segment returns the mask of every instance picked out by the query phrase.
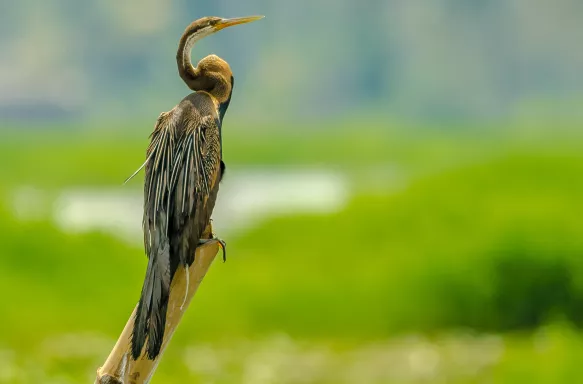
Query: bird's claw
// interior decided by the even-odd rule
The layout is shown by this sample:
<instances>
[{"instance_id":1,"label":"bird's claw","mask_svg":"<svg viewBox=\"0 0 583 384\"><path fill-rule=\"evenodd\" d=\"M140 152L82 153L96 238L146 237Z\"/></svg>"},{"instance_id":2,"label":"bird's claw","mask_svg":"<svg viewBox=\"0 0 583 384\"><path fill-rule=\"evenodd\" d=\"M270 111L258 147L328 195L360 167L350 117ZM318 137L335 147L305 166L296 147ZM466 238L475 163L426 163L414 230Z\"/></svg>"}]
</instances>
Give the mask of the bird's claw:
<instances>
[{"instance_id":1,"label":"bird's claw","mask_svg":"<svg viewBox=\"0 0 583 384\"><path fill-rule=\"evenodd\" d=\"M208 239L200 239L198 244L200 246L212 241L216 241L219 245L223 252L223 262L226 262L226 242L223 240L215 236L212 237L214 238Z\"/></svg>"}]
</instances>

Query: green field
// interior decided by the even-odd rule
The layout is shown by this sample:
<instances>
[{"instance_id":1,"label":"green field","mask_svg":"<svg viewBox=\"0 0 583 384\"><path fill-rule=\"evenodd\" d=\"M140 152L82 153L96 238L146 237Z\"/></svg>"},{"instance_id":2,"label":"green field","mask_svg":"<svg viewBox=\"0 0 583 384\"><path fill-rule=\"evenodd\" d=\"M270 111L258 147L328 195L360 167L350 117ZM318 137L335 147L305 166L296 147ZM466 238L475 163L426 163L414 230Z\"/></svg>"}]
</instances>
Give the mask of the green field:
<instances>
[{"instance_id":1,"label":"green field","mask_svg":"<svg viewBox=\"0 0 583 384\"><path fill-rule=\"evenodd\" d=\"M518 123L497 127L450 128L348 123L336 127L268 130L240 128L224 137L227 166L243 167L257 165L331 168L349 175L353 195L347 207L339 213L279 217L264 223L229 241L229 261L213 265L166 353L154 383L549 383L577 382L583 371L577 359L583 352L583 245L583 138L573 125L548 129ZM0 383L88 383L109 351L139 296L146 260L142 250L100 233L77 235L62 233L47 219L21 223L11 211L11 195L18 186L29 185L56 193L64 187L107 185L138 189L141 175L127 187L120 184L143 160L148 128L141 136L111 127L105 133L90 129L69 134L64 130L38 130L24 134L15 129L0 142L0 192L4 196L0 211L0 288L4 297L0 309ZM396 179L389 177L388 169L396 169Z\"/></svg>"}]
</instances>

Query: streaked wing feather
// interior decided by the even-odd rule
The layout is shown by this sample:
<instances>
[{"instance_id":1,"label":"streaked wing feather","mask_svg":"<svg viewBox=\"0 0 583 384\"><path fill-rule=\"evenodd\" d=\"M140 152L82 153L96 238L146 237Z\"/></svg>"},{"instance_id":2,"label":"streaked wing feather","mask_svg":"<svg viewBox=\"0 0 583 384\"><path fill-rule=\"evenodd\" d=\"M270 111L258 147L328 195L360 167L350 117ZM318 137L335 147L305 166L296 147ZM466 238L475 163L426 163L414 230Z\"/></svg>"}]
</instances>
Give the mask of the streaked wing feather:
<instances>
[{"instance_id":1,"label":"streaked wing feather","mask_svg":"<svg viewBox=\"0 0 583 384\"><path fill-rule=\"evenodd\" d=\"M143 224L146 253L157 247L158 236L169 236L170 226L180 233L188 217L196 217L198 208L203 210L210 192L218 181L220 169L220 140L218 127L215 119L210 116L195 120L174 118L171 110L159 118L151 139L146 156L144 191L144 213ZM196 228L197 233L205 228Z\"/></svg>"},{"instance_id":2,"label":"streaked wing feather","mask_svg":"<svg viewBox=\"0 0 583 384\"><path fill-rule=\"evenodd\" d=\"M170 168L173 162L171 155L173 153L174 139L176 129L173 117L174 110L166 113L161 114L156 123L155 128L151 136L151 142L147 150L147 163L145 169L144 192L144 214L143 221L144 241L146 252L149 256L152 246L157 244L160 236L167 236L168 226L168 212L165 213L164 220L159 221L158 216L160 207L168 207L171 203L168 199L171 186L168 182L168 174L170 174Z\"/></svg>"}]
</instances>

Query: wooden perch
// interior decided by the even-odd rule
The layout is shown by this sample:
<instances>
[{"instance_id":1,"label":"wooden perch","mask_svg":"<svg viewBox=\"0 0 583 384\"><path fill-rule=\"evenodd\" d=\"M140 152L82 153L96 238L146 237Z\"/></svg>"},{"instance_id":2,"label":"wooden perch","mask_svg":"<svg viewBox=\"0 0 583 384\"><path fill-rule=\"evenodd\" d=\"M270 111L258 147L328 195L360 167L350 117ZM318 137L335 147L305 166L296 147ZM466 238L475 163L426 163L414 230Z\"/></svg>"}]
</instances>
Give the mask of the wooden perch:
<instances>
[{"instance_id":1,"label":"wooden perch","mask_svg":"<svg viewBox=\"0 0 583 384\"><path fill-rule=\"evenodd\" d=\"M195 260L188 270L189 277L188 290L185 301L185 292L187 288L186 274L182 267L177 270L171 284L165 332L162 347L160 353L155 360L148 360L143 353L136 362L131 357L131 335L133 327L133 320L137 307L133 311L118 340L106 361L97 371L96 384L141 384L149 383L156 369L165 349L204 277L217 254L219 249L217 242L210 242L197 248L195 255ZM209 238L212 231L210 223L203 238Z\"/></svg>"}]
</instances>

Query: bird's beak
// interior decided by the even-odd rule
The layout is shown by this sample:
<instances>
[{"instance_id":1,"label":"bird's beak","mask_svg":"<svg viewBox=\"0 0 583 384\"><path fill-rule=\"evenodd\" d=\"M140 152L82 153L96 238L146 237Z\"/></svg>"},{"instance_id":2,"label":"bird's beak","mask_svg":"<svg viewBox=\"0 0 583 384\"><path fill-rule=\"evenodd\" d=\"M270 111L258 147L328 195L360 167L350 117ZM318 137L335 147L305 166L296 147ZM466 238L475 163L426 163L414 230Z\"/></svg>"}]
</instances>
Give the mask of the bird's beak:
<instances>
[{"instance_id":1,"label":"bird's beak","mask_svg":"<svg viewBox=\"0 0 583 384\"><path fill-rule=\"evenodd\" d=\"M250 16L248 17L244 17L227 19L223 19L216 24L214 26L215 31L218 31L228 27L241 24L248 23L262 19L265 16Z\"/></svg>"}]
</instances>

